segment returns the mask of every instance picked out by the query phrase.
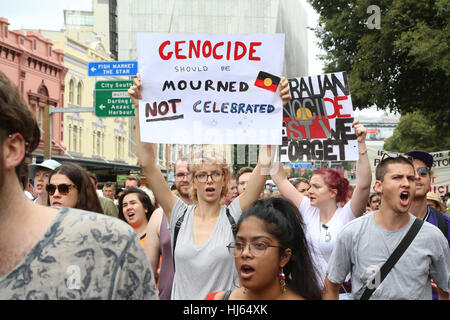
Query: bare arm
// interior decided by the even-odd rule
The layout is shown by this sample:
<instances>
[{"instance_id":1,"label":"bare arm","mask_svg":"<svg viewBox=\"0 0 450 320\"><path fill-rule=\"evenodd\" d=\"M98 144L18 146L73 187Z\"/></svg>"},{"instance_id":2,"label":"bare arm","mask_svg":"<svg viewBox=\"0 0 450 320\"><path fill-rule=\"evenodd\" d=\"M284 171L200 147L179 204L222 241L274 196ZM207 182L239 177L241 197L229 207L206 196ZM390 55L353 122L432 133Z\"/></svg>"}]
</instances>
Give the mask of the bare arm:
<instances>
[{"instance_id":1,"label":"bare arm","mask_svg":"<svg viewBox=\"0 0 450 320\"><path fill-rule=\"evenodd\" d=\"M151 267L156 279L159 275L157 271L159 259L161 253L160 246L160 229L162 218L163 212L162 208L157 208L153 213L147 226L146 232L147 236L147 240L145 241L144 250L150 262Z\"/></svg>"},{"instance_id":2,"label":"bare arm","mask_svg":"<svg viewBox=\"0 0 450 320\"><path fill-rule=\"evenodd\" d=\"M332 282L328 279L328 275L327 273L325 280L323 291L323 299L326 300L338 300L339 298L339 291L341 284L337 284Z\"/></svg>"},{"instance_id":3,"label":"bare arm","mask_svg":"<svg viewBox=\"0 0 450 320\"><path fill-rule=\"evenodd\" d=\"M276 172L272 173L271 177L283 197L290 201L298 208L299 208L301 202L304 196L304 195L297 190L288 180L284 171L281 163L279 162L278 167Z\"/></svg>"},{"instance_id":4,"label":"bare arm","mask_svg":"<svg viewBox=\"0 0 450 320\"><path fill-rule=\"evenodd\" d=\"M367 202L369 195L372 176L369 160L367 152L367 147L365 143L366 134L366 130L364 126L360 124L358 120L354 120L353 124L357 138L358 144L359 157L357 167L357 183L351 199L350 206L355 216L358 217L362 215L365 211Z\"/></svg>"},{"instance_id":5,"label":"bare arm","mask_svg":"<svg viewBox=\"0 0 450 320\"><path fill-rule=\"evenodd\" d=\"M244 192L238 196L240 205L243 212L250 208L253 204L259 197L265 185L266 180L268 175L275 151L275 146L260 146L259 154L258 158L258 162L255 168L251 174L246 188Z\"/></svg>"},{"instance_id":6,"label":"bare arm","mask_svg":"<svg viewBox=\"0 0 450 320\"><path fill-rule=\"evenodd\" d=\"M158 165L156 163L157 145L153 143L149 143L141 142L140 137L139 112L139 101L142 97L141 92L142 87L140 77L139 73L135 79L134 77L134 85L129 88L128 92L132 100L135 107L136 127L136 141L138 153L139 163L143 170L150 188L154 194L156 199L163 209L169 221L171 216L172 209L177 199L177 198L171 191L160 170Z\"/></svg>"}]
</instances>

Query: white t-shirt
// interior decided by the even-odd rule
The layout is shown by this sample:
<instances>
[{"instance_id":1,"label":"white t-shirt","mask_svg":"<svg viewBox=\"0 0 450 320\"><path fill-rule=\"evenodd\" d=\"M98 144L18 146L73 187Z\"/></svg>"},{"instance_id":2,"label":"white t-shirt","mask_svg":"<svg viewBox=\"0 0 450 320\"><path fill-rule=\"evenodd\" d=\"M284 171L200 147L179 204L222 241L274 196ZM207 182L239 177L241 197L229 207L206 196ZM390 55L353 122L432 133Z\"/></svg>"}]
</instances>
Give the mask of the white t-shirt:
<instances>
[{"instance_id":1,"label":"white t-shirt","mask_svg":"<svg viewBox=\"0 0 450 320\"><path fill-rule=\"evenodd\" d=\"M210 237L204 244L200 245L195 244L193 233L194 210L196 205L187 205L179 198L173 207L170 222L170 228L172 248L173 250L175 225L178 220L186 210L186 213L178 234L175 252L175 273L172 290L172 300L203 300L207 294L217 291L225 291L229 289L235 289L238 285L238 279L233 257L230 255L226 246L230 243L234 241L231 224L226 214L226 206L221 206L220 213L214 230ZM242 212L238 197L228 207L231 215L237 224Z\"/></svg>"},{"instance_id":2,"label":"white t-shirt","mask_svg":"<svg viewBox=\"0 0 450 320\"><path fill-rule=\"evenodd\" d=\"M324 282L329 259L330 259L336 240L337 236L346 224L355 218L350 206L350 200L342 207L339 206L332 218L324 227L320 220L320 212L318 208L311 206L309 197L303 197L299 210L306 228L306 232L311 254L318 272L319 285L322 287Z\"/></svg>"},{"instance_id":3,"label":"white t-shirt","mask_svg":"<svg viewBox=\"0 0 450 320\"><path fill-rule=\"evenodd\" d=\"M413 300L432 299L431 278L436 283L438 287L448 292L448 282L450 271L450 254L447 240L439 229L430 223L425 222L414 239L384 280L373 293L371 299L394 300L406 299ZM352 297L359 300L365 290L366 284L375 271L382 267L386 261L403 239L416 218L409 213L409 222L402 228L398 230L385 230L375 222L374 214L368 214L351 222L344 227L337 239L335 248L329 262L328 271L328 279L334 283L341 283L347 274L351 271L352 289Z\"/></svg>"}]
</instances>

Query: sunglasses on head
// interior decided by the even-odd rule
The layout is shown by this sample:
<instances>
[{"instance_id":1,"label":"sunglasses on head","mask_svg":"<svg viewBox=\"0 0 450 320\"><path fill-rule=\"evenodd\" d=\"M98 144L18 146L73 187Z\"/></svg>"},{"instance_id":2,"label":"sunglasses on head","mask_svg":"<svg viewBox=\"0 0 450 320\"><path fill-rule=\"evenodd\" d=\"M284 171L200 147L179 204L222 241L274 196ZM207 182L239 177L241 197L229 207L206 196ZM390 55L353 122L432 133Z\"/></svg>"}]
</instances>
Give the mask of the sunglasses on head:
<instances>
[{"instance_id":1,"label":"sunglasses on head","mask_svg":"<svg viewBox=\"0 0 450 320\"><path fill-rule=\"evenodd\" d=\"M384 152L383 154L380 162L382 162L387 159L394 158L398 158L400 157L405 159L412 163L413 162L413 158L410 156L404 155L404 154L389 152Z\"/></svg>"},{"instance_id":2,"label":"sunglasses on head","mask_svg":"<svg viewBox=\"0 0 450 320\"><path fill-rule=\"evenodd\" d=\"M73 184L67 184L63 183L63 184L56 185L52 184L48 184L46 187L46 191L48 192L50 196L53 196L57 188L58 192L62 195L65 195L69 193L71 187L75 187L75 185Z\"/></svg>"}]
</instances>

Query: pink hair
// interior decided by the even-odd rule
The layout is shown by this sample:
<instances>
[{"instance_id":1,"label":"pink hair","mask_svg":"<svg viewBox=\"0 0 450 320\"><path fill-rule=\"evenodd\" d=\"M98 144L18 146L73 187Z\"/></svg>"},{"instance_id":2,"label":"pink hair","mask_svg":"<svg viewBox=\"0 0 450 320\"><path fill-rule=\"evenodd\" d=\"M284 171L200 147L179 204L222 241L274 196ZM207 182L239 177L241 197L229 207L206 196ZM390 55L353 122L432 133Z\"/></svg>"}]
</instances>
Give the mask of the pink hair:
<instances>
[{"instance_id":1,"label":"pink hair","mask_svg":"<svg viewBox=\"0 0 450 320\"><path fill-rule=\"evenodd\" d=\"M336 202L341 204L343 205L351 199L352 193L353 190L349 184L349 181L345 178L342 175L339 171L331 169L321 168L323 169L318 169L313 172L313 176L317 174L322 176L325 183L330 189L337 189Z\"/></svg>"}]
</instances>

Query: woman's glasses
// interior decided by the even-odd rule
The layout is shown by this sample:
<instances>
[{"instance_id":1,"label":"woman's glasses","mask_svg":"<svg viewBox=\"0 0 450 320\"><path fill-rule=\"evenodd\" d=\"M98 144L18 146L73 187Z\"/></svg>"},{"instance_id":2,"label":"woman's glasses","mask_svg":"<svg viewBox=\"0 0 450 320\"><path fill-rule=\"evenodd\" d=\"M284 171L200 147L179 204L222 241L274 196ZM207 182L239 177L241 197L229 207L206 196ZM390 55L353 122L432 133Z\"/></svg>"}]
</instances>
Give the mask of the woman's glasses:
<instances>
[{"instance_id":1,"label":"woman's glasses","mask_svg":"<svg viewBox=\"0 0 450 320\"><path fill-rule=\"evenodd\" d=\"M263 242L252 242L248 244L241 242L237 242L233 243L233 242L226 246L227 247L230 254L231 255L235 257L240 257L247 246L248 245L250 251L253 256L258 257L263 256L266 251L268 247L274 247L278 248L281 246L277 246L269 245Z\"/></svg>"},{"instance_id":2,"label":"woman's glasses","mask_svg":"<svg viewBox=\"0 0 450 320\"><path fill-rule=\"evenodd\" d=\"M52 184L48 184L46 187L46 191L48 192L50 196L53 196L57 188L58 192L62 195L65 195L69 193L71 187L77 187L73 184L67 184L63 183L63 184L56 185Z\"/></svg>"},{"instance_id":3,"label":"woman's glasses","mask_svg":"<svg viewBox=\"0 0 450 320\"><path fill-rule=\"evenodd\" d=\"M216 171L210 174L202 173L195 175L195 179L196 178L198 182L203 183L207 182L208 177L211 177L212 181L217 182L222 178L223 174L222 172Z\"/></svg>"}]
</instances>

